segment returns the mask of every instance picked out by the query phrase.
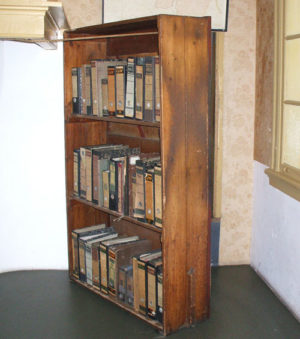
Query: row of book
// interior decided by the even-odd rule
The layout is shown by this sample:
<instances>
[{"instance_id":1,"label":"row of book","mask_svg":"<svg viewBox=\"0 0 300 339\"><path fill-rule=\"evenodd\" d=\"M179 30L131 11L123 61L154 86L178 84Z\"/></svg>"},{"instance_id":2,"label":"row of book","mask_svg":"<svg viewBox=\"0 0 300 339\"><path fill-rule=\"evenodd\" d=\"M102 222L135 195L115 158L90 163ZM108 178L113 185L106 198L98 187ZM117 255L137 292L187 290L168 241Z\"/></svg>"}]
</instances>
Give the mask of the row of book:
<instances>
[{"instance_id":1,"label":"row of book","mask_svg":"<svg viewBox=\"0 0 300 339\"><path fill-rule=\"evenodd\" d=\"M73 276L85 283L121 302L132 308L137 312L156 320L162 321L163 313L163 300L162 289L163 277L162 254L160 249L152 250L151 240L141 239L137 236L118 235L115 231L113 227L106 227L105 224L100 224L73 230L72 235L73 269Z\"/></svg>"},{"instance_id":2,"label":"row of book","mask_svg":"<svg viewBox=\"0 0 300 339\"><path fill-rule=\"evenodd\" d=\"M130 148L126 145L118 145L104 144L103 145L89 146L83 147L74 150L74 195L100 206L120 213L157 226L162 228L162 181L160 157L159 153L141 153L139 148Z\"/></svg>"},{"instance_id":3,"label":"row of book","mask_svg":"<svg viewBox=\"0 0 300 339\"><path fill-rule=\"evenodd\" d=\"M106 60L92 60L90 64L84 64L79 67L72 67L72 92L73 114L101 116L100 117L114 116L120 118L128 118L152 122L160 122L160 64L158 56L147 56L145 57L130 57L125 60L120 59Z\"/></svg>"}]
</instances>

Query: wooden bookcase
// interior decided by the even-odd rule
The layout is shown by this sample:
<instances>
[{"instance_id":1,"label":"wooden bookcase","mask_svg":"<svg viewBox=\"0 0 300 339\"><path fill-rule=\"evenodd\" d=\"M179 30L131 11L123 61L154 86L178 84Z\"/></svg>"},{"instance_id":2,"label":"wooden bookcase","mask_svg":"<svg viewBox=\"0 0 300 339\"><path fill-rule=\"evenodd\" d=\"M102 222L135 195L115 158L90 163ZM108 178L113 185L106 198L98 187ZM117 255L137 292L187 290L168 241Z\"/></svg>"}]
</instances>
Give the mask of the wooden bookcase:
<instances>
[{"instance_id":1,"label":"wooden bookcase","mask_svg":"<svg viewBox=\"0 0 300 339\"><path fill-rule=\"evenodd\" d=\"M209 316L210 283L210 209L208 173L208 126L211 52L211 41L210 18L201 18L164 15L155 16L88 27L64 32L65 132L66 180L69 257L70 277L74 280L146 321L167 334L171 333L181 327L188 326ZM126 306L77 280L72 275L72 257L71 230L101 222L112 225L121 233L136 234L152 240L154 247L162 247L164 272L163 283L164 317L162 324L145 317ZM74 197L73 192L73 150L82 146L99 144L104 143L122 143L135 147L139 146L143 152L161 152L163 187L163 225L162 229L129 217L120 218L119 214ZM142 56L159 54L161 74L161 123L153 123L131 120L72 115L72 94L71 67L78 67L92 59L101 59L115 57Z\"/></svg>"}]
</instances>

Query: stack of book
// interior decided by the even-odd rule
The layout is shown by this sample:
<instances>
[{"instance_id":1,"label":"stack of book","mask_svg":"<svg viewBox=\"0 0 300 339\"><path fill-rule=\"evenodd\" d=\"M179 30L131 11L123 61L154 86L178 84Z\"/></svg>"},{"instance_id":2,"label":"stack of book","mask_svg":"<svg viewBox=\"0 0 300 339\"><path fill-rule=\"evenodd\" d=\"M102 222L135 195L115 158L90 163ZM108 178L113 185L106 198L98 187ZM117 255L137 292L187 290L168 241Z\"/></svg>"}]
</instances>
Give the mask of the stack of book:
<instances>
[{"instance_id":1,"label":"stack of book","mask_svg":"<svg viewBox=\"0 0 300 339\"><path fill-rule=\"evenodd\" d=\"M106 60L93 60L88 64L72 68L72 100L73 114L88 115L92 115L102 117L114 116L120 118L127 118L153 122L160 122L160 64L158 56L146 56L144 57L130 57L125 60L118 59Z\"/></svg>"},{"instance_id":2,"label":"stack of book","mask_svg":"<svg viewBox=\"0 0 300 339\"><path fill-rule=\"evenodd\" d=\"M105 227L105 224L100 224L73 230L72 235L73 271L73 276L90 286L133 308L138 312L150 318L162 321L163 310L162 297L162 285L163 275L161 250L152 250L151 240L141 239L137 236L118 235L115 231L113 227Z\"/></svg>"},{"instance_id":3,"label":"stack of book","mask_svg":"<svg viewBox=\"0 0 300 339\"><path fill-rule=\"evenodd\" d=\"M131 148L125 145L114 145L106 144L105 145L89 146L83 147L74 150L74 195L97 205L120 213L157 226L162 228L162 188L160 156L158 153L140 153L140 148Z\"/></svg>"}]
</instances>

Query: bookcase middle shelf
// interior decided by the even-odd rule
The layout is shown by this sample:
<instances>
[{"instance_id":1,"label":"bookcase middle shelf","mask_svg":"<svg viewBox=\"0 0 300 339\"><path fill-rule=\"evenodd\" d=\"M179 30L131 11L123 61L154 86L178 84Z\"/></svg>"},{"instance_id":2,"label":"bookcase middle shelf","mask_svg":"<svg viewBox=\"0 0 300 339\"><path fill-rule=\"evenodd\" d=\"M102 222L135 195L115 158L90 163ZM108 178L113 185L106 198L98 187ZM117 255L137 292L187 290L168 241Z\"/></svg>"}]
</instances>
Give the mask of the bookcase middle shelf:
<instances>
[{"instance_id":1,"label":"bookcase middle shelf","mask_svg":"<svg viewBox=\"0 0 300 339\"><path fill-rule=\"evenodd\" d=\"M81 203L94 208L101 211L113 216L116 216L118 220L118 218L128 221L132 223L151 230L158 233L162 233L162 228L156 226L148 223L142 222L132 217L126 215L122 215L121 213L102 207L93 203L72 195L69 200L73 200Z\"/></svg>"}]
</instances>

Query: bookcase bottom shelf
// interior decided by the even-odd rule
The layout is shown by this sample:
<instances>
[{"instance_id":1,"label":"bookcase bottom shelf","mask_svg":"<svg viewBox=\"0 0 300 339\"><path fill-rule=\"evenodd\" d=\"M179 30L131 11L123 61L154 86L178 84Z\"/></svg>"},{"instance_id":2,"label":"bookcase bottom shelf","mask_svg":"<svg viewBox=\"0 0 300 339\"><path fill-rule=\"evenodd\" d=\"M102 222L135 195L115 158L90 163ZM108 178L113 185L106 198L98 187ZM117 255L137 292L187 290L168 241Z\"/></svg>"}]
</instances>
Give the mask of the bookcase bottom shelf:
<instances>
[{"instance_id":1,"label":"bookcase bottom shelf","mask_svg":"<svg viewBox=\"0 0 300 339\"><path fill-rule=\"evenodd\" d=\"M119 307L125 310L144 321L151 325L153 327L160 331L163 331L163 327L162 324L154 320L150 319L139 313L138 313L133 309L113 298L108 295L105 294L91 286L86 283L83 282L71 275L70 274L70 279L76 283L84 287L98 295L104 299L105 299L115 304Z\"/></svg>"}]
</instances>

